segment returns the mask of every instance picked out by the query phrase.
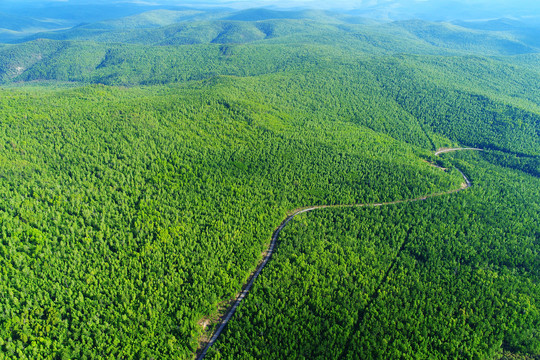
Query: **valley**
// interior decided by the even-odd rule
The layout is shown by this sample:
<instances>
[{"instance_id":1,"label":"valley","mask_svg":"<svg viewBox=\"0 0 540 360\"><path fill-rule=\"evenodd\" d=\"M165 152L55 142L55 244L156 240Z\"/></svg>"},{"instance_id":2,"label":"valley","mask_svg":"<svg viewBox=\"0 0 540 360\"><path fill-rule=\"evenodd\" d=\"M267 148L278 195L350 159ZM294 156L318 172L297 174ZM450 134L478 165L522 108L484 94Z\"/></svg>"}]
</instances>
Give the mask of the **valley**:
<instances>
[{"instance_id":1,"label":"valley","mask_svg":"<svg viewBox=\"0 0 540 360\"><path fill-rule=\"evenodd\" d=\"M17 36L0 47L0 359L194 359L201 354L203 340L215 335L206 359L312 359L447 358L536 359L540 354L540 91L540 72L535 27L526 21L450 21L369 19L355 13L312 10L148 8L115 4L109 20L88 9L87 22ZM30 21L13 17L8 25L22 32ZM227 321L219 325L227 304L234 304ZM59 14L63 4L43 11Z\"/></svg>"}]
</instances>

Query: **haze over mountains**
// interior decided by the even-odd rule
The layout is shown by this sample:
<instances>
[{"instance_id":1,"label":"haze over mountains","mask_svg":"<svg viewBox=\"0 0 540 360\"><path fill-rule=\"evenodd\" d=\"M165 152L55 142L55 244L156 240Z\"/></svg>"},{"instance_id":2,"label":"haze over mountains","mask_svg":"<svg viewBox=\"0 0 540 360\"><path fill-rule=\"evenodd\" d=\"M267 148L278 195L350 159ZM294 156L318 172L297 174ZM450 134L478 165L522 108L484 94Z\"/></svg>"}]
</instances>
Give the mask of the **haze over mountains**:
<instances>
[{"instance_id":1,"label":"haze over mountains","mask_svg":"<svg viewBox=\"0 0 540 360\"><path fill-rule=\"evenodd\" d=\"M220 323L230 301L238 296L275 239L274 253L216 343L209 350L207 359L463 359L538 360L540 353L540 34L534 2L476 1L359 0L354 2L266 1L149 2L0 0L0 205L0 359L195 359ZM291 220L290 213L317 206ZM465 150L440 154L440 149Z\"/></svg>"},{"instance_id":2,"label":"haze over mountains","mask_svg":"<svg viewBox=\"0 0 540 360\"><path fill-rule=\"evenodd\" d=\"M538 22L540 11L540 6L537 2L527 0L518 2L496 1L472 1L457 0L453 1L413 0L389 1L339 1L330 3L319 1L210 1L203 2L181 1L168 1L164 0L152 2L134 1L130 2L116 1L91 1L79 0L57 1L26 0L20 1L8 0L0 3L0 42L9 42L20 41L31 35L45 31L62 30L86 24L128 17L155 10L166 10L188 12L191 16L185 14L178 17L169 17L165 20L161 19L151 25L167 25L171 23L183 21L227 19L246 20L238 17L237 11L255 7L266 9L263 15L254 15L248 20L264 20L270 18L307 18L302 10L307 8L331 11L331 15L350 19L367 18L385 21L416 19L431 21L451 21L462 20L472 22L474 27L483 27L484 22L502 19L514 21L513 28L517 27L538 30ZM270 17L271 10L288 10L285 14L276 12ZM487 26L493 26L492 22Z\"/></svg>"},{"instance_id":3,"label":"haze over mountains","mask_svg":"<svg viewBox=\"0 0 540 360\"><path fill-rule=\"evenodd\" d=\"M326 44L327 48L320 47L315 51L326 53L329 59L336 59L335 47L344 53L369 56L387 54L450 55L532 56L521 60L528 64L535 61L540 48L540 27L525 17L476 20L465 18L449 21L431 21L425 19L389 20L387 16L370 18L373 9L398 8L397 3L386 2L367 4L350 10L294 9L266 8L244 9L173 6L171 2L159 5L143 3L130 3L38 2L27 1L19 3L8 2L1 5L4 30L0 30L0 40L20 45L0 45L0 82L51 80L127 85L171 82L208 78L220 73L235 75L257 74L279 71L299 62L294 46L304 46L306 52L313 52L312 43ZM419 8L430 9L432 16L443 4L413 2ZM265 52L252 52L236 46L244 44L267 46ZM222 60L213 64L214 71L200 64L217 53ZM262 66L246 64L256 58ZM192 48L177 45L201 45ZM144 47L149 45L154 49L149 52ZM290 55L282 48L291 49ZM14 16L5 11L20 14Z\"/></svg>"}]
</instances>

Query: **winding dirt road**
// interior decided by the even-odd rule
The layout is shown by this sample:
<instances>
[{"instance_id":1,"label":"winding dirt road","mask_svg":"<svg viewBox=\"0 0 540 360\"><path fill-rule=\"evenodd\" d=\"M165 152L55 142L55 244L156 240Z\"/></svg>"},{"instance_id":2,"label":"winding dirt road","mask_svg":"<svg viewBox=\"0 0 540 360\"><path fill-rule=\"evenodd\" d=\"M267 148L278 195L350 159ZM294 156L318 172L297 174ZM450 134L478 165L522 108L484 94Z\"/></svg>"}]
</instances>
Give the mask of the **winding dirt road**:
<instances>
[{"instance_id":1,"label":"winding dirt road","mask_svg":"<svg viewBox=\"0 0 540 360\"><path fill-rule=\"evenodd\" d=\"M438 150L433 154L437 156L440 154L455 151L469 150L478 151L483 151L483 149L477 148L473 148L467 147L469 148L442 148Z\"/></svg>"},{"instance_id":2,"label":"winding dirt road","mask_svg":"<svg viewBox=\"0 0 540 360\"><path fill-rule=\"evenodd\" d=\"M472 183L460 169L456 168L461 174L465 182L461 186L460 188L437 193L430 194L416 198L400 200L389 202L362 204L326 205L321 205L295 209L280 225L274 232L268 249L265 253L263 259L242 290L237 296L232 305L204 349L197 358L197 360L203 360L208 351L218 338L242 301L250 291L253 284L271 257L280 233L287 224L297 215L319 209L328 208L363 207L369 207L384 206L411 202L422 201L430 198L459 192L472 186ZM436 151L434 155L438 156L439 154L456 151L470 150L477 151L483 151L483 149L475 148L443 148Z\"/></svg>"}]
</instances>

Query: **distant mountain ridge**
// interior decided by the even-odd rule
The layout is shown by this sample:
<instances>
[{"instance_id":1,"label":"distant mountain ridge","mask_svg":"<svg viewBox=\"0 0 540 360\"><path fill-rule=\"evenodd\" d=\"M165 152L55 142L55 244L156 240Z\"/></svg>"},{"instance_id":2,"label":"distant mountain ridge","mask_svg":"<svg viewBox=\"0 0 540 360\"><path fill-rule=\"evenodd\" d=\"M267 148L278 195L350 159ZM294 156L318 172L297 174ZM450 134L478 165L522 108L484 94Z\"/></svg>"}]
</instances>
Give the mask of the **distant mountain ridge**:
<instances>
[{"instance_id":1,"label":"distant mountain ridge","mask_svg":"<svg viewBox=\"0 0 540 360\"><path fill-rule=\"evenodd\" d=\"M101 2L96 4L63 2L58 1L48 2L6 2L0 2L0 43L10 43L20 41L26 37L40 32L66 29L86 24L129 17L153 10L171 10L182 11L188 8L176 6L158 6L150 4L134 3Z\"/></svg>"},{"instance_id":2,"label":"distant mountain ridge","mask_svg":"<svg viewBox=\"0 0 540 360\"><path fill-rule=\"evenodd\" d=\"M66 22L59 20L40 20L29 17L21 16L13 16L15 15L0 12L0 42L12 41L26 37L33 33L53 30L70 28L72 25Z\"/></svg>"},{"instance_id":3,"label":"distant mountain ridge","mask_svg":"<svg viewBox=\"0 0 540 360\"><path fill-rule=\"evenodd\" d=\"M386 23L371 21L361 18L345 17L325 12L293 12L245 11L224 17L222 13L207 13L200 11L183 11L157 10L120 19L80 25L67 30L37 33L18 42L24 42L41 39L80 41L92 41L102 43L120 43L154 45L177 45L215 43L225 44L244 43L294 35L299 36L314 36L323 39L326 34L342 33L344 37L373 36L378 38L393 37L403 37L423 47L428 46L453 51L478 52L496 55L524 54L537 52L538 42L534 36L525 36L527 28L518 21L506 31L495 31L463 26L461 24L429 22L421 20L411 20Z\"/></svg>"},{"instance_id":4,"label":"distant mountain ridge","mask_svg":"<svg viewBox=\"0 0 540 360\"><path fill-rule=\"evenodd\" d=\"M454 24L466 28L484 31L498 32L502 32L528 44L535 47L540 47L540 22L532 21L524 21L508 18L500 18L496 19L475 21L465 21L461 20L451 22Z\"/></svg>"},{"instance_id":5,"label":"distant mountain ridge","mask_svg":"<svg viewBox=\"0 0 540 360\"><path fill-rule=\"evenodd\" d=\"M84 4L65 4L53 3L46 7L25 8L24 16L6 12L0 4L0 42L8 43L28 41L39 38L62 39L78 39L82 36L81 29L98 32L157 28L187 22L220 21L236 21L251 22L273 20L310 20L324 23L343 24L376 24L396 20L400 21L415 18L420 20L430 18L421 12L413 13L408 17L393 15L380 15L379 11L386 11L384 7L366 6L363 10L343 11L313 10L306 9L292 10L281 10L265 8L246 9L241 11L225 8L195 8L175 6L160 6L152 4L113 3L93 5ZM506 32L517 36L517 40L539 47L539 26L534 26L535 22L516 19L502 18L485 21L459 20L445 21L472 30L494 32ZM445 11L452 14L450 2ZM398 11L397 8L390 7L388 11ZM426 9L431 5L423 4Z\"/></svg>"},{"instance_id":6,"label":"distant mountain ridge","mask_svg":"<svg viewBox=\"0 0 540 360\"><path fill-rule=\"evenodd\" d=\"M264 9L255 9L232 12L228 10L196 10L184 8L175 10L153 10L120 18L79 25L66 30L42 32L26 38L16 45L0 46L0 83L36 81L62 81L124 85L167 83L204 79L220 75L250 76L276 72L298 67L304 69L309 63L332 62L354 63L359 58L398 56L447 56L462 57L463 61L470 61L467 56L493 57L522 56L522 66L539 71L533 62L540 50L533 26L517 20L505 20L485 22L432 22L421 20L382 22L348 14L325 11L279 11ZM500 22L505 30L495 30Z\"/></svg>"}]
</instances>

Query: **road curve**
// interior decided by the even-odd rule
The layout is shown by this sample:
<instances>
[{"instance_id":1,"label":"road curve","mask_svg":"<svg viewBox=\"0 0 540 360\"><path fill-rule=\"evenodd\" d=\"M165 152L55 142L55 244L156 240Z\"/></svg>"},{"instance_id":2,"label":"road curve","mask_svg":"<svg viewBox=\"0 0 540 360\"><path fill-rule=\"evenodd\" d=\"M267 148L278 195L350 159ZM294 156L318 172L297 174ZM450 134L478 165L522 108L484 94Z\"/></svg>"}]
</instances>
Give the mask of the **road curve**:
<instances>
[{"instance_id":1,"label":"road curve","mask_svg":"<svg viewBox=\"0 0 540 360\"><path fill-rule=\"evenodd\" d=\"M477 148L467 147L469 148L442 148L438 150L433 154L437 156L439 155L439 154L456 151L469 150L479 151L483 151L483 149Z\"/></svg>"},{"instance_id":2,"label":"road curve","mask_svg":"<svg viewBox=\"0 0 540 360\"><path fill-rule=\"evenodd\" d=\"M284 219L280 225L274 232L268 249L265 253L263 259L242 290L237 296L226 315L221 321L219 326L204 349L197 358L197 360L204 359L208 351L218 338L234 314L239 305L249 292L254 282L257 278L272 256L274 249L280 233L287 224L297 215L319 209L328 208L363 207L369 207L384 206L410 202L422 201L434 197L445 195L462 191L472 186L472 184L465 174L460 169L456 168L462 176L465 182L460 188L437 193L434 193L411 199L398 200L390 202L359 204L329 205L320 205L303 208L294 209L291 214ZM476 151L483 151L483 149L473 148L449 148L438 150L433 154L437 156L440 154L455 151L471 150Z\"/></svg>"}]
</instances>

